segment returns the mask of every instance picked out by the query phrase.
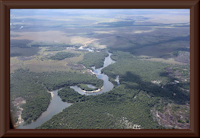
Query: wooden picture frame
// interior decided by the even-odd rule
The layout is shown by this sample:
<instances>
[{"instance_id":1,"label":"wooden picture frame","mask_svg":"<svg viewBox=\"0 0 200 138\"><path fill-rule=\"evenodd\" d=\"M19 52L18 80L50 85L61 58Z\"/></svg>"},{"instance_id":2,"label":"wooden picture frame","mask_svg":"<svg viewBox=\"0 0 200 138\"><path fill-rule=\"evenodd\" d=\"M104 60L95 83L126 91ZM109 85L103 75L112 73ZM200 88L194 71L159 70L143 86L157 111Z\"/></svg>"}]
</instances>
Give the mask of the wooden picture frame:
<instances>
[{"instance_id":1,"label":"wooden picture frame","mask_svg":"<svg viewBox=\"0 0 200 138\"><path fill-rule=\"evenodd\" d=\"M122 0L113 0L115 1L107 0L43 0L0 0L0 137L101 137L105 136L110 137L199 137L199 0ZM9 116L10 108L10 104L9 100L10 94L10 40L10 9L40 9L38 8L47 9L55 9L68 8L72 9L76 8L80 9L81 8L92 8L97 9L104 8L111 9L136 8L160 9L158 8L173 9L190 9L190 79L191 83L190 88L190 129L160 130L145 130L147 129L139 130L106 130L83 130L79 129L75 130L59 130L49 129L51 130L12 129L10 125L10 120Z\"/></svg>"}]
</instances>

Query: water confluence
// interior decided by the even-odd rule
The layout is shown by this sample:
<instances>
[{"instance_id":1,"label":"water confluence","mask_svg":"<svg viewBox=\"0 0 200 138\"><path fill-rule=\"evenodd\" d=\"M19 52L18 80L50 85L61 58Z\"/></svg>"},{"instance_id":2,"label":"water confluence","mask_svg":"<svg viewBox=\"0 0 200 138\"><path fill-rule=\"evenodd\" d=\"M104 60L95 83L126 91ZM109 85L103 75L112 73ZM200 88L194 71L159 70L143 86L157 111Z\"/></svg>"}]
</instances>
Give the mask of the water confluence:
<instances>
[{"instance_id":1,"label":"water confluence","mask_svg":"<svg viewBox=\"0 0 200 138\"><path fill-rule=\"evenodd\" d=\"M35 128L40 126L44 123L50 119L55 115L61 112L62 112L62 110L72 105L71 103L63 102L59 96L58 95L58 91L62 89L63 88L52 91L51 92L53 96L52 95L52 99L46 111L42 113L42 115L35 121L29 124L25 125L22 123L16 128L19 129L35 129ZM95 69L95 67L92 67L94 75L95 73L97 77L98 78L102 80L103 80L103 86L101 90L97 92L91 93L88 91L89 92L84 92L82 89L77 86L70 86L70 88L74 89L74 90L83 95L97 95L102 93L107 92L113 89L114 86L113 85L109 80L109 77L105 74L101 73L101 70L111 64L115 63L116 62L112 60L110 56L113 54L109 53L108 54L110 55L105 58L103 67L101 68ZM93 86L89 84L87 85L92 88Z\"/></svg>"}]
</instances>

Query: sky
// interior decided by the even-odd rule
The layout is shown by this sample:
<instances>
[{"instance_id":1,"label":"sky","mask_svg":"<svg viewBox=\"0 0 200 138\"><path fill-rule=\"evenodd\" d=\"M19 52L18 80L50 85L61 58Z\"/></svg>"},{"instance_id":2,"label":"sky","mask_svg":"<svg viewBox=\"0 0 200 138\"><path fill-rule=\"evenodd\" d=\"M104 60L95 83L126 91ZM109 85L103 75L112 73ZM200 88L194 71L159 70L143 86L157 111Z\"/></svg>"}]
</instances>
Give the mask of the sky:
<instances>
[{"instance_id":1,"label":"sky","mask_svg":"<svg viewBox=\"0 0 200 138\"><path fill-rule=\"evenodd\" d=\"M190 9L11 9L11 14L31 15L36 14L50 14L54 13L66 14L114 14L112 13L119 14L174 14L189 15L190 13Z\"/></svg>"},{"instance_id":2,"label":"sky","mask_svg":"<svg viewBox=\"0 0 200 138\"><path fill-rule=\"evenodd\" d=\"M93 19L97 17L99 18L101 17L109 19L110 18L120 19L121 17L125 17L135 19L136 16L140 16L148 18L149 23L150 22L163 23L190 23L190 9L11 9L11 19L24 18L45 19L52 20L60 18L61 19L65 19L74 18L82 16L83 18L88 19L88 18Z\"/></svg>"}]
</instances>

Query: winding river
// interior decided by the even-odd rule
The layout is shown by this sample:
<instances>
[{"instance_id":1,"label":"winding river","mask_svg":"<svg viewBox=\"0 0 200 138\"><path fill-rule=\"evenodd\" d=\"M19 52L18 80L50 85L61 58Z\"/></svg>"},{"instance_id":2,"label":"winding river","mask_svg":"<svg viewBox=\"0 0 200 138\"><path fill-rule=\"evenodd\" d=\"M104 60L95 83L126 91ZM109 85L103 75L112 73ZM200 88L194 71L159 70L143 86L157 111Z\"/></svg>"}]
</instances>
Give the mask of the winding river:
<instances>
[{"instance_id":1,"label":"winding river","mask_svg":"<svg viewBox=\"0 0 200 138\"><path fill-rule=\"evenodd\" d=\"M113 85L109 80L109 78L106 74L102 74L101 71L104 68L111 64L115 63L115 61L114 61L110 58L111 54L110 52L109 55L109 56L105 58L103 67L101 68L95 69L95 67L92 67L93 71L99 79L103 80L103 89L101 91L92 93L87 93L82 90L82 89L77 86L70 86L70 88L74 89L74 90L83 95L97 95L102 93L107 92L113 89L114 86Z\"/></svg>"},{"instance_id":2,"label":"winding river","mask_svg":"<svg viewBox=\"0 0 200 138\"><path fill-rule=\"evenodd\" d=\"M71 103L63 102L59 96L58 95L58 91L61 89L56 89L58 90L50 91L54 94L53 95L52 99L46 111L42 113L42 115L35 121L27 125L24 125L24 123L22 123L16 128L19 129L34 129L37 127L38 127L50 119L55 115L62 111L64 109L72 105ZM95 67L92 67L94 73L96 74L97 78L102 79L103 81L103 85L102 90L98 91L100 92L91 93L87 93L85 92L77 86L70 86L70 88L74 89L74 90L83 95L97 95L102 93L107 92L113 89L114 86L113 85L109 80L109 78L106 74L102 74L101 71L104 68L111 64L116 63L109 57L113 54L109 53L108 54L110 55L105 58L103 67L101 68L95 69ZM87 85L92 88L93 86L89 84Z\"/></svg>"}]
</instances>

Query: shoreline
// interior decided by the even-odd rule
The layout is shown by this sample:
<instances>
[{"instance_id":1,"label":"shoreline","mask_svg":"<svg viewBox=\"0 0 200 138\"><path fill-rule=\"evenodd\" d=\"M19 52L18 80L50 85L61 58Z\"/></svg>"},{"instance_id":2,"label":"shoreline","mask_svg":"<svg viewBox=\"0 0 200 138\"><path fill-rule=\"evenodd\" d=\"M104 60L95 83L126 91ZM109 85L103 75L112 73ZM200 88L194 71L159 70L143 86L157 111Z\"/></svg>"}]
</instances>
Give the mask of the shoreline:
<instances>
[{"instance_id":1,"label":"shoreline","mask_svg":"<svg viewBox=\"0 0 200 138\"><path fill-rule=\"evenodd\" d=\"M24 123L24 121L21 116L23 110L24 109L18 106L17 109L18 107L20 114L19 112L18 120L14 125L15 129L16 128L23 123Z\"/></svg>"},{"instance_id":2,"label":"shoreline","mask_svg":"<svg viewBox=\"0 0 200 138\"><path fill-rule=\"evenodd\" d=\"M47 91L51 94L51 98L55 97L54 96L54 93L51 91Z\"/></svg>"},{"instance_id":3,"label":"shoreline","mask_svg":"<svg viewBox=\"0 0 200 138\"><path fill-rule=\"evenodd\" d=\"M15 128L16 128L23 123L24 123L24 120L22 118L22 114L23 108L21 106L26 103L26 99L25 101L22 97L19 97L17 98L12 102L14 105L18 110L16 113L17 115L17 122L14 122L14 120L13 120L13 124Z\"/></svg>"}]
</instances>

